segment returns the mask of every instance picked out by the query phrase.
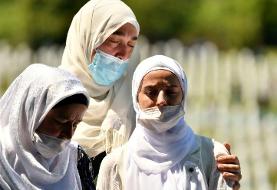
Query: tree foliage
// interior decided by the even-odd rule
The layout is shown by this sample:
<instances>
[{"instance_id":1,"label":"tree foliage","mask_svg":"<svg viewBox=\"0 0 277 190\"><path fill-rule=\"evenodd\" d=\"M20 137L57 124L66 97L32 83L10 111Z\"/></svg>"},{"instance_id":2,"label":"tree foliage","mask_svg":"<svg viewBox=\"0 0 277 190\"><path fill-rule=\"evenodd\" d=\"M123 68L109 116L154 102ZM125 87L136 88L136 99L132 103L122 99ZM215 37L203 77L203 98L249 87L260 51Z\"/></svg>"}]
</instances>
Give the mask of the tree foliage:
<instances>
[{"instance_id":1,"label":"tree foliage","mask_svg":"<svg viewBox=\"0 0 277 190\"><path fill-rule=\"evenodd\" d=\"M133 9L138 19L141 26L141 33L147 37L152 42L174 38L178 38L187 44L209 40L214 42L220 47L224 48L248 46L253 47L263 45L277 45L277 0L250 0L246 1L236 0L231 1L213 0L170 0L141 0L137 1L131 0L122 0ZM85 4L88 0L22 0L20 1L11 0L7 1L0 1L0 39L5 39L13 44L17 44L21 42L26 42L35 48L41 45L56 43L61 44L65 42L66 35L72 19L81 6Z\"/></svg>"},{"instance_id":2,"label":"tree foliage","mask_svg":"<svg viewBox=\"0 0 277 190\"><path fill-rule=\"evenodd\" d=\"M87 1L85 0L23 0L19 1L12 0L4 2L0 1L0 38L8 40L11 44L16 44L22 42L27 42L31 47L36 48L41 45L56 43L64 43L66 36L67 31L70 25L72 19L75 14Z\"/></svg>"}]
</instances>

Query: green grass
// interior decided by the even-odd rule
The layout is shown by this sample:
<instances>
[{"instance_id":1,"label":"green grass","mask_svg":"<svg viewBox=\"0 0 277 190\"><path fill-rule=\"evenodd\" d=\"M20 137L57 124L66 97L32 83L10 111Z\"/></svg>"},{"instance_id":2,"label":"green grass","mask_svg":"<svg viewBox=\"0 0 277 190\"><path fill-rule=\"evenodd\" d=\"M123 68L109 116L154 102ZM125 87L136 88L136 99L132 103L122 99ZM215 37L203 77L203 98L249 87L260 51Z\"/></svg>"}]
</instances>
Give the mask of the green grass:
<instances>
[{"instance_id":1,"label":"green grass","mask_svg":"<svg viewBox=\"0 0 277 190\"><path fill-rule=\"evenodd\" d=\"M277 165L275 166L270 168L269 171L269 180L273 190L277 185Z\"/></svg>"}]
</instances>

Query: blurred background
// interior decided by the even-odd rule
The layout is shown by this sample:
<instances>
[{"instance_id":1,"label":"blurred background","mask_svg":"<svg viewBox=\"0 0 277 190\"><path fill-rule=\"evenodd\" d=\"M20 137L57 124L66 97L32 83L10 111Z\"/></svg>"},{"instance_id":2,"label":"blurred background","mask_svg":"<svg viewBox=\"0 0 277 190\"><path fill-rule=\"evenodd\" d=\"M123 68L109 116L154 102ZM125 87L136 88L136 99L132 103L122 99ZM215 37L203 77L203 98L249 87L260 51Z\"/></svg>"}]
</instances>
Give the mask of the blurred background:
<instances>
[{"instance_id":1,"label":"blurred background","mask_svg":"<svg viewBox=\"0 0 277 190\"><path fill-rule=\"evenodd\" d=\"M242 171L241 190L277 190L277 47L277 0L250 0L246 1L236 0L229 1L215 0L170 0L141 0L137 1L125 0L124 2L132 8L141 26L141 35L138 42L138 53L142 59L155 54L164 54L178 60L183 66L188 76L189 88L188 106L186 117L193 129L201 134L212 137L222 142L229 142L232 146L232 153L238 155L241 163ZM39 62L56 66L60 64L68 28L74 15L87 1L83 0L0 0L0 96L2 95L15 77L31 63Z\"/></svg>"}]
</instances>

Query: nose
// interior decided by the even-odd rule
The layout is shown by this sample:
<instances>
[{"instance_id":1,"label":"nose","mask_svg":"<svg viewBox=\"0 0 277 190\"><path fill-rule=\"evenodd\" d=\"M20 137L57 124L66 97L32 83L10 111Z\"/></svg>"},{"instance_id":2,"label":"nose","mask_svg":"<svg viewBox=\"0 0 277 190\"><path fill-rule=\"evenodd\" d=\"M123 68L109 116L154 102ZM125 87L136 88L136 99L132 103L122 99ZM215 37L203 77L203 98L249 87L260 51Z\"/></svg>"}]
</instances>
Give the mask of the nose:
<instances>
[{"instance_id":1,"label":"nose","mask_svg":"<svg viewBox=\"0 0 277 190\"><path fill-rule=\"evenodd\" d=\"M121 43L118 48L116 55L115 53L115 57L116 57L122 60L125 60L129 58L129 54L130 54L128 51L128 45L126 44Z\"/></svg>"},{"instance_id":2,"label":"nose","mask_svg":"<svg viewBox=\"0 0 277 190\"><path fill-rule=\"evenodd\" d=\"M156 102L156 106L159 106L157 107L162 106L168 105L167 104L167 103L164 91L162 89L158 94L157 101Z\"/></svg>"}]
</instances>

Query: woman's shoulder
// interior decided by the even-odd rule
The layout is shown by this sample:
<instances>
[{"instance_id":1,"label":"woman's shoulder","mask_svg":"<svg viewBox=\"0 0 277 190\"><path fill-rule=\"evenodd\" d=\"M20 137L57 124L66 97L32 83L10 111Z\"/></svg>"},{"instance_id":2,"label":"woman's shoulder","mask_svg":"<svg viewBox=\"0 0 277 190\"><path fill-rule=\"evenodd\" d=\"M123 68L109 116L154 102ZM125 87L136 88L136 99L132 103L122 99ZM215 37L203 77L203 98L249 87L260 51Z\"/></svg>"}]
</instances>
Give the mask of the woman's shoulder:
<instances>
[{"instance_id":1,"label":"woman's shoulder","mask_svg":"<svg viewBox=\"0 0 277 190\"><path fill-rule=\"evenodd\" d=\"M200 148L201 152L213 152L214 145L213 144L213 139L210 138L205 136L200 135L196 135L197 140L199 145L200 145Z\"/></svg>"},{"instance_id":2,"label":"woman's shoulder","mask_svg":"<svg viewBox=\"0 0 277 190\"><path fill-rule=\"evenodd\" d=\"M201 147L201 151L208 152L212 152L214 155L215 156L222 154L228 154L228 151L223 144L219 142L214 139L207 137L199 135L197 135L198 140Z\"/></svg>"},{"instance_id":3,"label":"woman's shoulder","mask_svg":"<svg viewBox=\"0 0 277 190\"><path fill-rule=\"evenodd\" d=\"M228 154L228 151L223 144L219 142L214 139L203 136L197 135L198 140L200 147L200 158L202 165L203 168L207 176L212 172L215 167L216 169L216 157L223 154Z\"/></svg>"}]
</instances>

